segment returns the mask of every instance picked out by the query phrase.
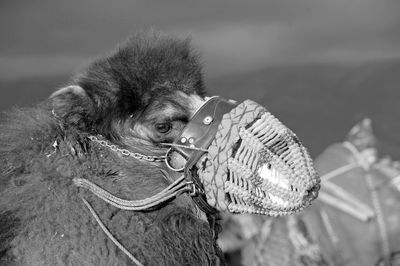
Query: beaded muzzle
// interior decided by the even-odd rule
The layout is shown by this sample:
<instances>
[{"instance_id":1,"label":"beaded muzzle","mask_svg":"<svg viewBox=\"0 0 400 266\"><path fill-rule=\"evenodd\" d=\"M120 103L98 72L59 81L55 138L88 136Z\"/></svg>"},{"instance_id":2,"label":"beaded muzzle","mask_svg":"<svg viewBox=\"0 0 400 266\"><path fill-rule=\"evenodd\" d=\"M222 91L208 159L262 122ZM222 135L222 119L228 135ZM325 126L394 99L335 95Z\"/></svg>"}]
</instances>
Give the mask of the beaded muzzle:
<instances>
[{"instance_id":1,"label":"beaded muzzle","mask_svg":"<svg viewBox=\"0 0 400 266\"><path fill-rule=\"evenodd\" d=\"M170 151L167 155L167 162L173 169L184 168L186 178L191 179L199 189L198 195L193 195L196 203L204 210L208 212L212 209L234 213L254 213L274 216L290 214L299 211L310 204L317 196L321 180L314 169L310 155L294 133L273 116L268 110L253 101L247 100L238 105L218 97L213 97L200 108L182 132L179 138L173 143ZM182 156L186 160L184 165L177 166Z\"/></svg>"}]
</instances>

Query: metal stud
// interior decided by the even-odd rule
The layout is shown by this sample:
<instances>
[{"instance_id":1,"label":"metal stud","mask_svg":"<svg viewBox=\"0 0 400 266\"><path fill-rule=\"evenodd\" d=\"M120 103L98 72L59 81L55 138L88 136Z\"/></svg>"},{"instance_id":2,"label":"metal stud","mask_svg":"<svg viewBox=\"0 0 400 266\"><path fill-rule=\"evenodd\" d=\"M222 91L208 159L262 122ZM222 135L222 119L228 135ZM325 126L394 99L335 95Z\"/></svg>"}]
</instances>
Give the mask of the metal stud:
<instances>
[{"instance_id":1,"label":"metal stud","mask_svg":"<svg viewBox=\"0 0 400 266\"><path fill-rule=\"evenodd\" d=\"M210 116L206 116L203 120L203 122L205 125L209 125L213 120L214 119Z\"/></svg>"},{"instance_id":2,"label":"metal stud","mask_svg":"<svg viewBox=\"0 0 400 266\"><path fill-rule=\"evenodd\" d=\"M184 143L182 144L186 143L187 139L184 137L181 138L181 143Z\"/></svg>"},{"instance_id":3,"label":"metal stud","mask_svg":"<svg viewBox=\"0 0 400 266\"><path fill-rule=\"evenodd\" d=\"M189 140L188 140L190 144L193 144L194 142L194 138L189 138Z\"/></svg>"}]
</instances>

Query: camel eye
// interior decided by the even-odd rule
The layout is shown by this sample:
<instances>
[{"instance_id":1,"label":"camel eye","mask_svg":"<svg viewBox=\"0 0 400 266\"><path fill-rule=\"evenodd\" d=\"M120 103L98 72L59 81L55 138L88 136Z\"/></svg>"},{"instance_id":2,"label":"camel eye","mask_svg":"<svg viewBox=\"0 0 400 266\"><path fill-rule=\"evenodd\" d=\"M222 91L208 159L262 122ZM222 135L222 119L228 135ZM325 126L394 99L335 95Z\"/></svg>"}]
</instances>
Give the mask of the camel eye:
<instances>
[{"instance_id":1,"label":"camel eye","mask_svg":"<svg viewBox=\"0 0 400 266\"><path fill-rule=\"evenodd\" d=\"M155 128L159 133L164 134L168 133L172 128L172 124L168 122L164 122L166 123L159 123L155 124Z\"/></svg>"}]
</instances>

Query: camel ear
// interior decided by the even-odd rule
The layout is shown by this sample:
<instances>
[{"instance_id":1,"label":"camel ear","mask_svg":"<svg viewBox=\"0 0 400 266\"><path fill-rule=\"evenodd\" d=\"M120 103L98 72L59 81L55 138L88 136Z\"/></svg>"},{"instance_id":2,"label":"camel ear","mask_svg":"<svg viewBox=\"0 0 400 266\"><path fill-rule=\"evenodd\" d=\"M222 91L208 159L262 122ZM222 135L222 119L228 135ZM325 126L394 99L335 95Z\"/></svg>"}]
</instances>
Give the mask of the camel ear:
<instances>
[{"instance_id":1,"label":"camel ear","mask_svg":"<svg viewBox=\"0 0 400 266\"><path fill-rule=\"evenodd\" d=\"M52 94L49 98L51 99L61 95L75 95L79 96L79 95L83 97L87 96L86 93L82 87L76 85L72 85L70 86L69 86L59 89Z\"/></svg>"},{"instance_id":2,"label":"camel ear","mask_svg":"<svg viewBox=\"0 0 400 266\"><path fill-rule=\"evenodd\" d=\"M87 128L89 126L93 112L93 105L91 100L83 88L79 86L74 85L62 88L54 92L49 98L51 104L53 115L58 119L62 121L65 125L69 125L81 129Z\"/></svg>"}]
</instances>

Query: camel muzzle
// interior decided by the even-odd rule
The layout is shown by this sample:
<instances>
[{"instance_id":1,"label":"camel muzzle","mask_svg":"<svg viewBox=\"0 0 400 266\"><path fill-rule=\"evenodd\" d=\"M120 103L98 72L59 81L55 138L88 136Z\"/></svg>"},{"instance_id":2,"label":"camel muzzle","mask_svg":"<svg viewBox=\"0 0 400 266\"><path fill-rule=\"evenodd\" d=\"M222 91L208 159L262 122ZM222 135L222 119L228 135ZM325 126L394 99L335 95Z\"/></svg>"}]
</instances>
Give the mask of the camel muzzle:
<instances>
[{"instance_id":1,"label":"camel muzzle","mask_svg":"<svg viewBox=\"0 0 400 266\"><path fill-rule=\"evenodd\" d=\"M193 199L203 211L210 213L218 211L227 211L233 213L254 213L274 216L291 214L297 212L306 207L317 197L320 186L320 179L313 166L311 157L296 135L276 118L265 108L251 100L247 100L239 104L233 101L224 99L220 97L212 97L205 102L194 115L178 137L171 145L166 157L166 163L172 170L185 172L185 179L192 182L196 187L196 193L192 193Z\"/></svg>"}]
</instances>

